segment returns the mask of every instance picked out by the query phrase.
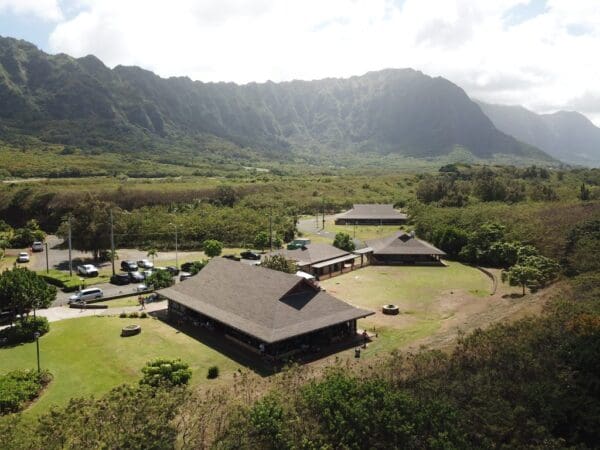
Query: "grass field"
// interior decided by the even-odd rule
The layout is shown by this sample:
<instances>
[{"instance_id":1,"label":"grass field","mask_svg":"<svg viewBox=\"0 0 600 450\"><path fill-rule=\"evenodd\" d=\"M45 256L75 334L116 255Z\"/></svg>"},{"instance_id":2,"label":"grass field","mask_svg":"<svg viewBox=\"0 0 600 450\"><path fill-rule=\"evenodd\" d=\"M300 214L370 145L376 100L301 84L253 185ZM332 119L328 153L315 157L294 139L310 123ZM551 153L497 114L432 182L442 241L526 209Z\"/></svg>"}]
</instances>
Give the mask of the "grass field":
<instances>
[{"instance_id":1,"label":"grass field","mask_svg":"<svg viewBox=\"0 0 600 450\"><path fill-rule=\"evenodd\" d=\"M192 384L207 383L206 373L209 366L216 365L220 368L221 377L226 377L239 367L235 362L212 349L156 319L123 319L116 317L87 317L78 319L64 320L52 323L50 332L40 339L41 366L53 373L54 379L40 399L31 406L27 413L34 415L47 411L51 404L63 405L73 396L99 395L122 383L135 383L141 376L141 369L148 360L158 357L179 358L189 363L193 371ZM15 369L33 368L36 364L35 344L31 343L12 348L0 349L0 374ZM133 337L120 338L120 329L131 322L142 325L142 334Z\"/></svg>"},{"instance_id":2,"label":"grass field","mask_svg":"<svg viewBox=\"0 0 600 450\"><path fill-rule=\"evenodd\" d=\"M448 267L408 266L371 266L321 282L321 286L333 295L354 305L377 311L375 315L359 322L359 327L378 331L379 337L371 345L371 350L365 355L371 355L396 349L436 333L442 327L442 322L451 318L480 300L485 301L490 295L491 281L477 269L455 262L448 262ZM399 316L386 316L380 313L382 305L392 303L398 305L401 312Z\"/></svg>"},{"instance_id":3,"label":"grass field","mask_svg":"<svg viewBox=\"0 0 600 450\"><path fill-rule=\"evenodd\" d=\"M99 305L106 305L110 308L121 308L126 307L139 306L138 298L137 294L133 296L104 301L95 303Z\"/></svg>"}]
</instances>

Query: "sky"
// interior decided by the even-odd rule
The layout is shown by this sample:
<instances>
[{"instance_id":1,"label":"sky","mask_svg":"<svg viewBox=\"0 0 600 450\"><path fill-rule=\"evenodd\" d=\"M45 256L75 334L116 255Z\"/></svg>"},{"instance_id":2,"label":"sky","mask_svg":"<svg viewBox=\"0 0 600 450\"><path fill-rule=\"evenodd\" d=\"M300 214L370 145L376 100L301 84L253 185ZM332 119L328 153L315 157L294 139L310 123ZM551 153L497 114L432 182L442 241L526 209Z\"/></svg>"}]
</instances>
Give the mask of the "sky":
<instances>
[{"instance_id":1,"label":"sky","mask_svg":"<svg viewBox=\"0 0 600 450\"><path fill-rule=\"evenodd\" d=\"M240 83L353 76L387 68L414 68L432 76L443 76L461 87L473 98L498 104L519 104L539 113L553 112L562 109L580 111L600 126L600 0L229 0L0 0L0 35L29 40L48 53L66 53L76 57L94 54L110 67L118 65L138 65L164 77L184 76L203 81L231 81Z\"/></svg>"}]
</instances>

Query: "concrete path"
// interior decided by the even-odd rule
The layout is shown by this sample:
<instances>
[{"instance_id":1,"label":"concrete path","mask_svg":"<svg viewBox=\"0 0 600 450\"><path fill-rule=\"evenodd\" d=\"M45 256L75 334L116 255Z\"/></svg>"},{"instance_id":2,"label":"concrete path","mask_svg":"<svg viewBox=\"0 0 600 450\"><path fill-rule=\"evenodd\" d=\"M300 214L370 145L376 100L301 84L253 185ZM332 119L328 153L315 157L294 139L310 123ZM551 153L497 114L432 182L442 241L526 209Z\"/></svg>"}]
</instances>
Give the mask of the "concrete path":
<instances>
[{"instance_id":1,"label":"concrete path","mask_svg":"<svg viewBox=\"0 0 600 450\"><path fill-rule=\"evenodd\" d=\"M102 316L117 315L123 312L127 313L144 311L148 313L162 310L167 308L167 300L157 302L153 302L146 305L145 309L142 310L139 306L121 307L110 307L106 309L78 309L66 307L53 307L46 309L38 310L36 314L47 318L49 322L53 322L63 320L91 316Z\"/></svg>"}]
</instances>

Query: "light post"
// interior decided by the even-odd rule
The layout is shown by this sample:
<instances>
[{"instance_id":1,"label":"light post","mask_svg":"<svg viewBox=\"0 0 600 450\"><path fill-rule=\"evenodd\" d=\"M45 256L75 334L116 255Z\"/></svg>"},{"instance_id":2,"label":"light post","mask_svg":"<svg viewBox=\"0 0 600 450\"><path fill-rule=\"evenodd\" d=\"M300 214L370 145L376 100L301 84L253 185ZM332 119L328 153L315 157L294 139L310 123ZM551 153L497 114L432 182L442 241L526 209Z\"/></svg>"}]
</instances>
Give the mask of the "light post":
<instances>
[{"instance_id":1,"label":"light post","mask_svg":"<svg viewBox=\"0 0 600 450\"><path fill-rule=\"evenodd\" d=\"M40 333L36 331L35 333L34 331L34 336L36 343L37 363L37 367L38 375L41 371L40 366L40 358L39 345L39 341Z\"/></svg>"}]
</instances>

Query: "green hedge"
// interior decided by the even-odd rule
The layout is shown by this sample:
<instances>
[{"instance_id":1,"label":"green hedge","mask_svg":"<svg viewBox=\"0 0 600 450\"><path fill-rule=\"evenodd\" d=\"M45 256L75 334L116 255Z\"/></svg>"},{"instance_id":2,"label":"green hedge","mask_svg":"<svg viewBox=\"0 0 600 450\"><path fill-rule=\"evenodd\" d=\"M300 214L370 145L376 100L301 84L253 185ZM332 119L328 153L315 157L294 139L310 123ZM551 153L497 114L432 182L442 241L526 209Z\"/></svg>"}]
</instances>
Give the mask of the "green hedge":
<instances>
[{"instance_id":1,"label":"green hedge","mask_svg":"<svg viewBox=\"0 0 600 450\"><path fill-rule=\"evenodd\" d=\"M47 333L50 328L48 320L44 317L29 317L23 321L19 320L12 326L0 330L0 346L5 345L11 345L26 342L30 342L34 341L34 334L36 331L43 335Z\"/></svg>"},{"instance_id":2,"label":"green hedge","mask_svg":"<svg viewBox=\"0 0 600 450\"><path fill-rule=\"evenodd\" d=\"M30 401L36 398L45 385L51 381L52 377L48 371L42 371L40 374L33 370L19 370L10 372L5 375L0 375L0 415L18 412Z\"/></svg>"},{"instance_id":3,"label":"green hedge","mask_svg":"<svg viewBox=\"0 0 600 450\"><path fill-rule=\"evenodd\" d=\"M65 292L73 292L78 290L81 284L80 277L76 275L70 276L66 273L58 270L50 270L49 272L41 271L36 273L48 283L60 288ZM99 276L90 279L86 278L84 284L87 286L109 281L109 277L105 276Z\"/></svg>"}]
</instances>

